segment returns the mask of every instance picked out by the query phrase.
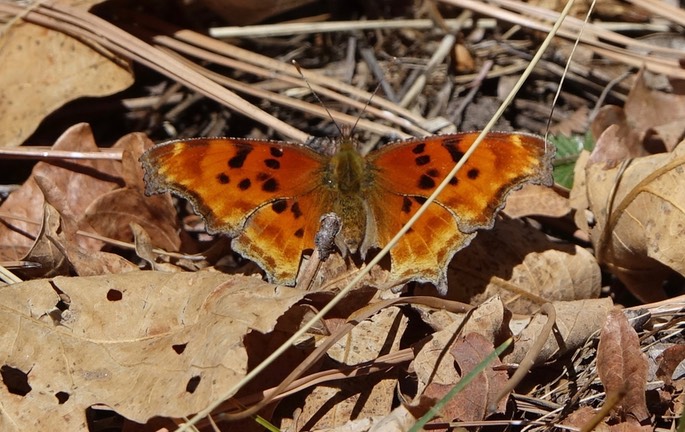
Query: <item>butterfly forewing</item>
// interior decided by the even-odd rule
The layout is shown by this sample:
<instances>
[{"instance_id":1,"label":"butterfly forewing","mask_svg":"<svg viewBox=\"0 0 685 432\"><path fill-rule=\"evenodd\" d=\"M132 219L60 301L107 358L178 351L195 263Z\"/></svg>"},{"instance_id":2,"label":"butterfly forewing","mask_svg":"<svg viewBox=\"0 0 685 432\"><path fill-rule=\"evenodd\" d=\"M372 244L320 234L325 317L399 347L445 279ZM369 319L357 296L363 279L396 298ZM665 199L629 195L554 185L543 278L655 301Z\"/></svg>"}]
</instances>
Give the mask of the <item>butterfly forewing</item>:
<instances>
[{"instance_id":1,"label":"butterfly forewing","mask_svg":"<svg viewBox=\"0 0 685 432\"><path fill-rule=\"evenodd\" d=\"M436 200L454 213L462 230L468 233L478 229L491 227L497 210L504 205L504 199L509 192L525 183L533 183L550 185L552 181L550 159L553 155L542 138L533 135L495 132L488 134L478 148ZM379 187L393 193L413 196L428 197L470 147L478 134L478 132L429 137L392 144L368 156L378 171L377 179Z\"/></svg>"},{"instance_id":2,"label":"butterfly forewing","mask_svg":"<svg viewBox=\"0 0 685 432\"><path fill-rule=\"evenodd\" d=\"M196 211L204 217L210 232L224 232L236 237L251 212L280 198L290 198L310 193L320 185L317 175L322 167L322 157L309 149L293 144L271 141L246 140L227 138L208 138L174 141L159 145L147 151L141 159L144 167L148 193L173 192L189 200L194 204Z\"/></svg>"}]
</instances>

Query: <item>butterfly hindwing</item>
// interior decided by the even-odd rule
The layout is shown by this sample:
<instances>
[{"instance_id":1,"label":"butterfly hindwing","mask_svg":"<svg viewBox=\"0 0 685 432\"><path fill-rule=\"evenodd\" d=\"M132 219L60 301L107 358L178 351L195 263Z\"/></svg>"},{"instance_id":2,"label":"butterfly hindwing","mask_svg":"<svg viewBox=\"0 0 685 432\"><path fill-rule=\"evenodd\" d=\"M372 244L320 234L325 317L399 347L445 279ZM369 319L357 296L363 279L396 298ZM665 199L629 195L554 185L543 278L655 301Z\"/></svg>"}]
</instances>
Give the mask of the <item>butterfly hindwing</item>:
<instances>
[{"instance_id":1,"label":"butterfly hindwing","mask_svg":"<svg viewBox=\"0 0 685 432\"><path fill-rule=\"evenodd\" d=\"M416 280L422 282L432 282L443 295L446 291L446 267L456 251L467 244L475 234L464 234L457 229L454 217L450 211L436 203L432 203L416 224L401 238L396 246L390 251L392 279L398 281ZM369 200L369 208L376 222L376 230L377 246L384 247L414 214L426 199L392 193L373 194Z\"/></svg>"},{"instance_id":2,"label":"butterfly hindwing","mask_svg":"<svg viewBox=\"0 0 685 432\"><path fill-rule=\"evenodd\" d=\"M289 285L295 284L303 251L314 247L314 240L320 225L320 217L330 205L321 201L322 194L311 192L294 198L279 199L259 208L247 219L244 229L239 236L233 240L232 245L234 250L256 262L267 271L267 276L271 282Z\"/></svg>"}]
</instances>

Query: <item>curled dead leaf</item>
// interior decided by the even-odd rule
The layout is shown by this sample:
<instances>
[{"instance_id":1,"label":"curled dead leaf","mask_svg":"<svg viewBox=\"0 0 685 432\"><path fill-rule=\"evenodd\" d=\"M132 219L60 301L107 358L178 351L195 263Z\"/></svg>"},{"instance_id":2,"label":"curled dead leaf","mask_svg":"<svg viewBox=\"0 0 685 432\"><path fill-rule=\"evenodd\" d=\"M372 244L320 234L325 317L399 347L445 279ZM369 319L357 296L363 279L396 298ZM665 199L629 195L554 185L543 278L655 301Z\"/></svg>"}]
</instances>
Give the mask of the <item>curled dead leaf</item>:
<instances>
[{"instance_id":1,"label":"curled dead leaf","mask_svg":"<svg viewBox=\"0 0 685 432\"><path fill-rule=\"evenodd\" d=\"M109 160L75 160L67 163L58 161L40 162L36 164L29 179L0 205L0 212L11 217L4 218L6 222L0 225L0 258L10 260L20 259L31 248L40 229L40 222L43 216L43 204L46 200L64 216L71 215L76 218L73 222L78 229L87 228L87 224L82 218L91 202L100 196L118 186L120 163ZM87 124L82 123L73 126L63 133L52 148L58 150L93 152L98 151L91 129ZM93 250L99 249L101 242L81 236L77 240L82 247ZM42 190L36 181L37 177L44 177Z\"/></svg>"},{"instance_id":2,"label":"curled dead leaf","mask_svg":"<svg viewBox=\"0 0 685 432\"><path fill-rule=\"evenodd\" d=\"M623 108L611 105L604 106L595 118L591 126L592 134L597 140L595 148L591 156L590 163L605 163L611 166L628 159L673 149L678 143L685 129L685 96L665 93L650 89L645 82L643 69L638 75Z\"/></svg>"},{"instance_id":3,"label":"curled dead leaf","mask_svg":"<svg viewBox=\"0 0 685 432\"><path fill-rule=\"evenodd\" d=\"M600 289L600 269L591 253L580 247L551 242L543 233L518 221L500 220L493 230L481 232L468 247L456 254L448 273L449 280L453 281L454 287L448 294L450 299L477 305L493 295L500 295L512 312L524 314L536 311L542 303L549 301L565 301L598 297Z\"/></svg>"},{"instance_id":4,"label":"curled dead leaf","mask_svg":"<svg viewBox=\"0 0 685 432\"><path fill-rule=\"evenodd\" d=\"M550 335L539 354L535 360L536 364L542 363L571 350L581 347L592 334L599 330L599 327L613 306L612 300L605 298L565 302L554 302L553 305L556 311L556 327L559 335ZM541 331L548 319L546 315L539 313L532 316L527 326L515 336L513 350L504 356L503 361L509 363L519 364L524 358L540 335Z\"/></svg>"},{"instance_id":5,"label":"curled dead leaf","mask_svg":"<svg viewBox=\"0 0 685 432\"><path fill-rule=\"evenodd\" d=\"M647 302L665 299L660 283L675 273L685 276L685 249L681 240L685 234L685 189L681 186L685 181L685 144L681 143L673 152L637 158L620 166L608 169L600 164L589 165L576 171L584 178L580 181L574 194L582 198L574 202L579 206L576 218L578 226L588 229L600 264L606 265L637 297ZM591 224L587 223L586 209L592 213Z\"/></svg>"},{"instance_id":6,"label":"curled dead leaf","mask_svg":"<svg viewBox=\"0 0 685 432\"><path fill-rule=\"evenodd\" d=\"M597 372L605 388L607 395L622 394L623 396L617 405L617 411L622 420L629 416L640 422L650 417L646 403L647 359L640 347L639 337L621 310L614 309L608 314L600 335L599 344L597 352Z\"/></svg>"}]
</instances>

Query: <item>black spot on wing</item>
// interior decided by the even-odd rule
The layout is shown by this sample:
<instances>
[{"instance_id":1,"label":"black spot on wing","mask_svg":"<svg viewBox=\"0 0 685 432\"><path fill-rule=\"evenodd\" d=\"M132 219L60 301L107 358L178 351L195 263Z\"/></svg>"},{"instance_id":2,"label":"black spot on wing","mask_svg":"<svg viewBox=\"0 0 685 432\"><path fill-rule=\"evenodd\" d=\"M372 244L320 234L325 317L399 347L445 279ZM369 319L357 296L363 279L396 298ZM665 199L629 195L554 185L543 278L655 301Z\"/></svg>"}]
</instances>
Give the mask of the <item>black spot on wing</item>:
<instances>
[{"instance_id":1,"label":"black spot on wing","mask_svg":"<svg viewBox=\"0 0 685 432\"><path fill-rule=\"evenodd\" d=\"M298 238L302 238L304 235L304 230L303 228L299 228L299 229L295 231L294 235Z\"/></svg>"},{"instance_id":2,"label":"black spot on wing","mask_svg":"<svg viewBox=\"0 0 685 432\"><path fill-rule=\"evenodd\" d=\"M414 154L420 154L424 152L425 150L425 143L420 143L411 149Z\"/></svg>"},{"instance_id":3,"label":"black spot on wing","mask_svg":"<svg viewBox=\"0 0 685 432\"><path fill-rule=\"evenodd\" d=\"M240 147L237 152L236 155L229 159L228 166L233 169L242 168L248 156L251 152L253 148L245 146L246 147Z\"/></svg>"},{"instance_id":4,"label":"black spot on wing","mask_svg":"<svg viewBox=\"0 0 685 432\"><path fill-rule=\"evenodd\" d=\"M452 177L449 182L449 185L454 186L456 186L458 183L458 179L456 177Z\"/></svg>"},{"instance_id":5,"label":"black spot on wing","mask_svg":"<svg viewBox=\"0 0 685 432\"><path fill-rule=\"evenodd\" d=\"M216 176L216 178L219 183L224 185L229 183L230 181L230 179L228 175L222 172Z\"/></svg>"},{"instance_id":6,"label":"black spot on wing","mask_svg":"<svg viewBox=\"0 0 685 432\"><path fill-rule=\"evenodd\" d=\"M434 168L432 169L430 169L425 173L429 176L433 178L436 178L440 175L438 170Z\"/></svg>"},{"instance_id":7,"label":"black spot on wing","mask_svg":"<svg viewBox=\"0 0 685 432\"><path fill-rule=\"evenodd\" d=\"M416 196L415 195L414 199L419 205L423 205L427 200L427 198L426 197Z\"/></svg>"},{"instance_id":8,"label":"black spot on wing","mask_svg":"<svg viewBox=\"0 0 685 432\"><path fill-rule=\"evenodd\" d=\"M282 199L281 199L274 201L271 205L272 209L275 213L280 214L286 210L287 209L287 205L286 200Z\"/></svg>"},{"instance_id":9,"label":"black spot on wing","mask_svg":"<svg viewBox=\"0 0 685 432\"><path fill-rule=\"evenodd\" d=\"M422 166L427 164L430 163L431 159L429 155L425 155L425 154L415 158L415 164L418 166Z\"/></svg>"},{"instance_id":10,"label":"black spot on wing","mask_svg":"<svg viewBox=\"0 0 685 432\"><path fill-rule=\"evenodd\" d=\"M449 153L453 161L453 162L457 163L464 155L464 153L458 149L456 145L447 145L447 143L442 143L445 148Z\"/></svg>"},{"instance_id":11,"label":"black spot on wing","mask_svg":"<svg viewBox=\"0 0 685 432\"><path fill-rule=\"evenodd\" d=\"M470 168L467 173L467 177L472 180L475 180L480 174L480 173L479 169L475 168Z\"/></svg>"},{"instance_id":12,"label":"black spot on wing","mask_svg":"<svg viewBox=\"0 0 685 432\"><path fill-rule=\"evenodd\" d=\"M275 192L279 189L279 185L276 179L272 177L271 177L262 184L262 190L266 192Z\"/></svg>"},{"instance_id":13,"label":"black spot on wing","mask_svg":"<svg viewBox=\"0 0 685 432\"><path fill-rule=\"evenodd\" d=\"M250 188L251 186L251 180L248 178L244 178L238 183L238 187L239 189L244 191Z\"/></svg>"},{"instance_id":14,"label":"black spot on wing","mask_svg":"<svg viewBox=\"0 0 685 432\"><path fill-rule=\"evenodd\" d=\"M292 205L291 209L291 213L292 212L296 219L302 216L302 213L298 203L296 202Z\"/></svg>"},{"instance_id":15,"label":"black spot on wing","mask_svg":"<svg viewBox=\"0 0 685 432\"><path fill-rule=\"evenodd\" d=\"M282 157L283 155L283 151L281 148L275 147L270 147L270 152L271 156L278 158Z\"/></svg>"},{"instance_id":16,"label":"black spot on wing","mask_svg":"<svg viewBox=\"0 0 685 432\"><path fill-rule=\"evenodd\" d=\"M418 188L424 190L430 190L435 188L436 184L434 180L429 176L424 174L420 178L418 184Z\"/></svg>"},{"instance_id":17,"label":"black spot on wing","mask_svg":"<svg viewBox=\"0 0 685 432\"><path fill-rule=\"evenodd\" d=\"M269 168L277 170L278 169L280 169L280 163L277 159L273 159L269 158L271 159L266 159L264 160L264 164Z\"/></svg>"},{"instance_id":18,"label":"black spot on wing","mask_svg":"<svg viewBox=\"0 0 685 432\"><path fill-rule=\"evenodd\" d=\"M407 196L403 197L403 201L402 205L401 210L403 213L408 213L411 211L412 203L411 201Z\"/></svg>"}]
</instances>

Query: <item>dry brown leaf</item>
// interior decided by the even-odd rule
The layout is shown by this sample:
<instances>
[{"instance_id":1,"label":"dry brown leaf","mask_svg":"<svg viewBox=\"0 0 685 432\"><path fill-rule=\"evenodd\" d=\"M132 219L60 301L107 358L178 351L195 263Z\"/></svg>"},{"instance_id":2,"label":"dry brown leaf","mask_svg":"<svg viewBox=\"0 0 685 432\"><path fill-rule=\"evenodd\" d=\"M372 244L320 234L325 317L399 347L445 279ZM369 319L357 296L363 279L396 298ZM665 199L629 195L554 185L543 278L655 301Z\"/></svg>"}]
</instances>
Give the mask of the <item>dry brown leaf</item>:
<instances>
[{"instance_id":1,"label":"dry brown leaf","mask_svg":"<svg viewBox=\"0 0 685 432\"><path fill-rule=\"evenodd\" d=\"M350 379L334 382L330 385L323 385L315 387L306 398L301 412L295 420L289 418L280 425L281 429L294 431L311 430L325 430L329 428L336 431L347 430L340 427L354 419L364 419L385 415L391 411L396 383L396 379L392 378L384 379L375 375L356 379ZM350 430L360 430L353 426Z\"/></svg>"},{"instance_id":2,"label":"dry brown leaf","mask_svg":"<svg viewBox=\"0 0 685 432\"><path fill-rule=\"evenodd\" d=\"M647 154L646 150L643 148L641 139L636 131L628 127L625 114L619 107L613 106L604 106L597 116L594 124L602 122L600 125L596 126L597 130L602 130L601 134L597 136L594 149L591 154L589 164L604 162L614 166L620 161L635 157L643 156Z\"/></svg>"},{"instance_id":3,"label":"dry brown leaf","mask_svg":"<svg viewBox=\"0 0 685 432\"><path fill-rule=\"evenodd\" d=\"M133 133L124 136L113 147L123 149L122 166L122 178L127 186L101 195L91 203L85 211L85 219L88 223L98 234L118 240L129 242L133 240L133 235L129 224L135 222L145 230L150 237L152 245L168 251L178 251L181 243L179 233L178 216L169 193L149 197L145 196L142 166L138 160L144 151L154 145L144 134Z\"/></svg>"},{"instance_id":4,"label":"dry brown leaf","mask_svg":"<svg viewBox=\"0 0 685 432\"><path fill-rule=\"evenodd\" d=\"M551 334L535 360L535 364L540 364L569 351L582 347L589 337L598 330L613 306L611 299L604 298L566 302L554 302L553 305L556 311L556 326L559 335ZM515 337L513 350L503 357L503 362L520 364L539 336L543 327L548 320L548 316L539 313L531 317L527 326ZM559 339L563 342L563 346L559 347Z\"/></svg>"},{"instance_id":5,"label":"dry brown leaf","mask_svg":"<svg viewBox=\"0 0 685 432\"><path fill-rule=\"evenodd\" d=\"M567 215L571 210L568 199L561 196L551 188L538 185L529 184L518 190L511 192L507 199L506 206L502 212L511 218L519 218L536 215L557 218Z\"/></svg>"},{"instance_id":6,"label":"dry brown leaf","mask_svg":"<svg viewBox=\"0 0 685 432\"><path fill-rule=\"evenodd\" d=\"M62 244L64 245L70 263L75 273L80 276L92 276L108 274L116 274L140 270L138 266L125 259L121 255L107 252L86 250L78 246L75 241L69 241L65 239Z\"/></svg>"},{"instance_id":7,"label":"dry brown leaf","mask_svg":"<svg viewBox=\"0 0 685 432\"><path fill-rule=\"evenodd\" d=\"M410 429L417 420L404 405L401 405L394 409L390 414L375 422L373 426L369 430L369 432L404 432Z\"/></svg>"},{"instance_id":8,"label":"dry brown leaf","mask_svg":"<svg viewBox=\"0 0 685 432\"><path fill-rule=\"evenodd\" d=\"M480 373L461 391L453 398L449 400L439 415L446 420L475 421L483 420L488 416L487 408L501 392L508 379L508 374L504 370L497 371L492 368L501 365L501 361L497 357L484 371ZM464 337L460 337L449 351L458 366L459 370L457 377L468 374L490 355L495 348L492 342L478 333L469 333ZM423 393L424 397L440 400L454 387L460 378L448 385L433 383L429 384ZM497 405L497 412L503 413L506 406L506 398L502 398Z\"/></svg>"},{"instance_id":9,"label":"dry brown leaf","mask_svg":"<svg viewBox=\"0 0 685 432\"><path fill-rule=\"evenodd\" d=\"M570 414L563 420L562 424L568 426L580 429L588 425L592 421L596 414L596 412L591 406L583 406ZM594 428L592 432L609 432L611 428L604 422L602 422Z\"/></svg>"},{"instance_id":10,"label":"dry brown leaf","mask_svg":"<svg viewBox=\"0 0 685 432\"><path fill-rule=\"evenodd\" d=\"M571 136L577 134L585 134L588 128L590 110L587 105L582 105L568 116L564 118L556 124L550 127L549 133L557 135L558 134L566 136Z\"/></svg>"},{"instance_id":11,"label":"dry brown leaf","mask_svg":"<svg viewBox=\"0 0 685 432\"><path fill-rule=\"evenodd\" d=\"M39 162L34 168L30 178L17 190L12 193L0 206L0 212L18 219L5 219L6 223L0 225L0 259L13 260L21 259L32 246L39 231L43 210L44 196L36 181L36 177L44 177L44 192L50 191L51 195L48 200L62 215L82 216L90 203L101 195L116 187L119 174L119 162L105 160L74 160L64 161ZM56 142L52 148L56 150L63 150L91 152L98 151L90 127L86 124L78 124L68 129ZM101 243L84 237L78 237L79 244L88 249L98 249ZM78 228L88 228L79 222L75 222Z\"/></svg>"},{"instance_id":12,"label":"dry brown leaf","mask_svg":"<svg viewBox=\"0 0 685 432\"><path fill-rule=\"evenodd\" d=\"M499 336L507 334L504 305L499 297L493 297L476 308L468 314L454 314L448 313L440 319L440 325L445 325L443 329L434 333L415 347L414 349L418 351L411 366L417 377L418 383L417 395L422 395L425 388L430 384L451 386L458 381L459 375L454 369L452 357L448 353L458 334L478 333L493 344Z\"/></svg>"},{"instance_id":13,"label":"dry brown leaf","mask_svg":"<svg viewBox=\"0 0 685 432\"><path fill-rule=\"evenodd\" d=\"M600 379L605 388L607 395L623 393L624 397L617 403L618 415L623 420L630 417L640 422L649 418L645 394L647 379L647 358L641 350L638 335L628 321L622 311L614 309L608 314L600 335L597 353L597 370Z\"/></svg>"},{"instance_id":14,"label":"dry brown leaf","mask_svg":"<svg viewBox=\"0 0 685 432\"><path fill-rule=\"evenodd\" d=\"M421 315L422 321L431 327L436 333L451 328L452 332L459 328L462 323L465 323L469 332L476 332L483 335L489 335L494 341L496 336L501 334L505 317L505 312L504 305L499 296L494 296L477 307L475 311L470 314L462 313L456 313L443 309L437 309L433 307L427 307L420 305L412 305ZM468 318L472 318L466 321L464 321Z\"/></svg>"},{"instance_id":15,"label":"dry brown leaf","mask_svg":"<svg viewBox=\"0 0 685 432\"><path fill-rule=\"evenodd\" d=\"M674 140L672 135L664 131L685 130L685 96L665 93L649 89L644 81L643 72L638 75L623 108L610 105L603 107L595 118L591 126L592 133L596 140L596 145L590 159L590 163L606 163L613 165L623 160L648 154L673 149L680 139ZM661 133L652 130L658 127ZM660 137L667 141L656 141Z\"/></svg>"},{"instance_id":16,"label":"dry brown leaf","mask_svg":"<svg viewBox=\"0 0 685 432\"><path fill-rule=\"evenodd\" d=\"M36 240L24 259L30 262L39 264L39 268L31 268L23 269L20 273L23 279L43 277L53 277L61 275L68 275L70 267L63 250L58 246L57 242L60 237L61 223L60 216L56 209L47 203L44 206L44 216L42 222L40 231Z\"/></svg>"},{"instance_id":17,"label":"dry brown leaf","mask_svg":"<svg viewBox=\"0 0 685 432\"><path fill-rule=\"evenodd\" d=\"M572 208L576 211L574 216L574 220L577 227L585 233L590 233L590 225L594 225L594 218L588 210L589 206L588 196L586 191L587 187L587 180L585 167L587 166L590 155L588 151L583 150L580 153L574 167L574 179L573 186L570 192L569 198L569 202Z\"/></svg>"},{"instance_id":18,"label":"dry brown leaf","mask_svg":"<svg viewBox=\"0 0 685 432\"><path fill-rule=\"evenodd\" d=\"M632 160L624 169L620 166L608 169L599 164L586 166L584 172L580 173L581 180L576 187L574 205L578 205L576 220L578 226L589 230L598 261L607 266L637 297L646 302L660 300L666 297L661 288L661 282L675 272L685 276L685 248L680 240L685 234L685 215L682 210L685 206L685 189L681 187L685 179L685 145L681 144L672 153L653 155ZM586 208L591 212L593 224L587 224Z\"/></svg>"},{"instance_id":19,"label":"dry brown leaf","mask_svg":"<svg viewBox=\"0 0 685 432\"><path fill-rule=\"evenodd\" d=\"M327 351L328 356L341 364L350 365L371 361L382 355L388 354L399 350L400 337L404 334L407 324L407 318L397 307L390 307L384 309L370 318L361 322L344 338L340 340Z\"/></svg>"},{"instance_id":20,"label":"dry brown leaf","mask_svg":"<svg viewBox=\"0 0 685 432\"><path fill-rule=\"evenodd\" d=\"M448 295L450 299L477 304L494 295L500 295L512 312L524 314L537 310L541 304L535 297L539 298L543 301L563 301L598 297L600 289L600 270L592 254L580 247L552 242L541 232L518 221L500 220L493 230L481 232L468 247L457 253L449 268L448 275L451 285Z\"/></svg>"},{"instance_id":21,"label":"dry brown leaf","mask_svg":"<svg viewBox=\"0 0 685 432\"><path fill-rule=\"evenodd\" d=\"M3 324L0 334L0 350L3 360L2 369L12 368L19 380L0 387L3 408L0 421L7 430L86 430L85 409L95 404L104 404L130 420L143 423L153 416L180 418L204 408L245 375L249 357L243 344L243 337L252 330L269 334L279 317L304 295L304 291L267 284L256 278L228 276L217 272L178 273L136 272L127 274L31 281L4 287L0 292L0 320Z\"/></svg>"},{"instance_id":22,"label":"dry brown leaf","mask_svg":"<svg viewBox=\"0 0 685 432\"><path fill-rule=\"evenodd\" d=\"M665 384L670 385L673 380L672 375L685 359L685 345L679 344L670 347L664 350L657 358L658 369L657 369L656 374L657 378L663 380Z\"/></svg>"},{"instance_id":23,"label":"dry brown leaf","mask_svg":"<svg viewBox=\"0 0 685 432\"><path fill-rule=\"evenodd\" d=\"M94 44L89 45L62 33L19 20L0 33L0 125L0 143L7 147L18 146L32 134L44 117L67 102L85 96L104 96L113 94L129 87L133 82L133 77L128 63Z\"/></svg>"},{"instance_id":24,"label":"dry brown leaf","mask_svg":"<svg viewBox=\"0 0 685 432\"><path fill-rule=\"evenodd\" d=\"M320 427L315 429L316 432L407 432L417 420L405 406L401 405L394 409L387 415L359 418L345 422L344 424L337 424L330 427ZM301 428L297 428L294 422L288 420L287 423L283 423L279 426L279 430L286 432L290 432L301 431Z\"/></svg>"}]
</instances>

